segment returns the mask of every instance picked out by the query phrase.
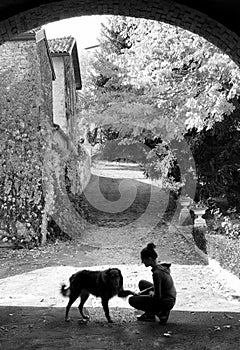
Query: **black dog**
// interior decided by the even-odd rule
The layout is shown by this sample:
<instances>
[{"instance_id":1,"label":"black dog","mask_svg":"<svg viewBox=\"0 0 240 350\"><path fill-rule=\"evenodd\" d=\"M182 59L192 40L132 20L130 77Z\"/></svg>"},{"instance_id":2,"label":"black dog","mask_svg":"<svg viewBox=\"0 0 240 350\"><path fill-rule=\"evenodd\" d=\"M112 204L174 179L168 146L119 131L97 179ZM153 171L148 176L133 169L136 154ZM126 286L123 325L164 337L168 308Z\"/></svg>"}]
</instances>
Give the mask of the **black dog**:
<instances>
[{"instance_id":1,"label":"black dog","mask_svg":"<svg viewBox=\"0 0 240 350\"><path fill-rule=\"evenodd\" d=\"M107 319L109 323L113 322L110 317L108 303L111 298L116 295L123 298L135 294L131 291L123 289L123 278L122 274L120 270L116 268L110 268L107 270L101 271L97 271L83 270L76 273L71 276L69 280L70 281L70 285L67 289L65 283L61 288L61 295L69 297L69 301L66 308L65 320L69 322L68 314L71 306L78 297L80 297L79 311L84 320L90 318L83 313L83 307L90 294L91 294L97 297L101 297L102 301L102 305Z\"/></svg>"}]
</instances>

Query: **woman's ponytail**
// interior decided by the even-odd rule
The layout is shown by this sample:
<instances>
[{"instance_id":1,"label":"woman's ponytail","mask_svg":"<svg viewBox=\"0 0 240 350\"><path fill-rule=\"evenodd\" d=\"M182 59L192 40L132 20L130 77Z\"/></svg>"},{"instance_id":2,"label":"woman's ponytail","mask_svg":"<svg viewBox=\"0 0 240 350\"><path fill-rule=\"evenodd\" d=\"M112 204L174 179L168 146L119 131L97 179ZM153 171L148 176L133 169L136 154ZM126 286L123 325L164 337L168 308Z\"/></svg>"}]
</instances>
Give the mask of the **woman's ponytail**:
<instances>
[{"instance_id":1,"label":"woman's ponytail","mask_svg":"<svg viewBox=\"0 0 240 350\"><path fill-rule=\"evenodd\" d=\"M140 254L141 255L141 259L148 258L150 257L155 260L157 259L158 255L155 250L156 247L154 243L148 243L146 248L143 249Z\"/></svg>"}]
</instances>

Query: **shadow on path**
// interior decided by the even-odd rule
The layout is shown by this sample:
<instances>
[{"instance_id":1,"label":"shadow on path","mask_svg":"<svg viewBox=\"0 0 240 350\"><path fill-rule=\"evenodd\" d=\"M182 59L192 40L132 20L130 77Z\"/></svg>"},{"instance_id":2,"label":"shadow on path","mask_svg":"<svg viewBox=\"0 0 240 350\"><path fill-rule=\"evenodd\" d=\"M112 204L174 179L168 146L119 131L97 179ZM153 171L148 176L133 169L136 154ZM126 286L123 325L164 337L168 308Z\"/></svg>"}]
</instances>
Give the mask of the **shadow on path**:
<instances>
[{"instance_id":1,"label":"shadow on path","mask_svg":"<svg viewBox=\"0 0 240 350\"><path fill-rule=\"evenodd\" d=\"M163 326L158 323L140 323L136 321L136 316L132 310L113 308L110 311L115 322L109 325L106 321L101 308L95 308L90 310L91 321L84 325L80 320L77 308L72 309L72 320L69 324L64 322L64 308L5 307L0 307L0 348L6 350L66 349L71 350L82 349L91 350L98 349L121 350L138 348L140 350L148 348L154 349L183 350L213 350L217 349L226 350L236 350L240 348L240 313L215 313L198 312L194 313L177 311L172 311L168 324Z\"/></svg>"}]
</instances>

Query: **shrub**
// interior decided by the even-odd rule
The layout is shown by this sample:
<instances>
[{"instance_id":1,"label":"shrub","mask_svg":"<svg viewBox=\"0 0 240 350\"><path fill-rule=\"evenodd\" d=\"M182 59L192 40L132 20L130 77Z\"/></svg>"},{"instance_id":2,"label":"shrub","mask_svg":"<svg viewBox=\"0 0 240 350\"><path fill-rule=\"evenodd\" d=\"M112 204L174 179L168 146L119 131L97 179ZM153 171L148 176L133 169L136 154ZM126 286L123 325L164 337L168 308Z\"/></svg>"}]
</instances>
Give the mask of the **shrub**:
<instances>
[{"instance_id":1,"label":"shrub","mask_svg":"<svg viewBox=\"0 0 240 350\"><path fill-rule=\"evenodd\" d=\"M205 235L206 229L201 227L193 227L192 232L193 237L196 244L198 248L204 252L206 255L207 253L207 241L205 237Z\"/></svg>"},{"instance_id":2,"label":"shrub","mask_svg":"<svg viewBox=\"0 0 240 350\"><path fill-rule=\"evenodd\" d=\"M212 211L213 215L213 219L210 226L211 228L210 233L213 234L220 234L228 238L235 239L239 239L240 237L240 214L236 212L238 211L234 208L227 210L226 215L222 214L219 209L214 210Z\"/></svg>"}]
</instances>

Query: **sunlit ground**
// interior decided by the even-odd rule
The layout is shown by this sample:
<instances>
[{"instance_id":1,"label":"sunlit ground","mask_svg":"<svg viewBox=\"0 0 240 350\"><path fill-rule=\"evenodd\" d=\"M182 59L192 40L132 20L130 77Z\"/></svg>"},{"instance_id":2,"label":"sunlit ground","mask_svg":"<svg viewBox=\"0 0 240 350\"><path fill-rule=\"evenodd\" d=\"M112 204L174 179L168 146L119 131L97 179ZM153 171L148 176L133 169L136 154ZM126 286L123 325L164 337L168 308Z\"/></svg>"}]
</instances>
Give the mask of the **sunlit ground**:
<instances>
[{"instance_id":1,"label":"sunlit ground","mask_svg":"<svg viewBox=\"0 0 240 350\"><path fill-rule=\"evenodd\" d=\"M228 284L222 285L213 269L209 266L193 265L172 265L171 271L178 293L177 298L177 302L174 309L182 311L239 311L240 302L230 297L238 292L230 287L230 280ZM67 266L59 266L55 267L49 267L18 275L6 278L0 280L0 290L1 288L0 303L1 306L24 306L47 307L62 307L67 305L67 299L60 294L60 287L62 283L68 284L69 277L79 269L75 267ZM151 271L142 265L133 265L129 266L123 265L113 265L121 269L124 279L124 287L136 291L139 279L146 279L151 281ZM127 299L122 299L115 296L109 303L109 307L115 307L130 308ZM101 306L101 300L91 295L85 305L87 307L97 307ZM93 266L84 268L88 269L97 270L102 270L112 266ZM74 306L78 306L78 301L76 301Z\"/></svg>"}]
</instances>

